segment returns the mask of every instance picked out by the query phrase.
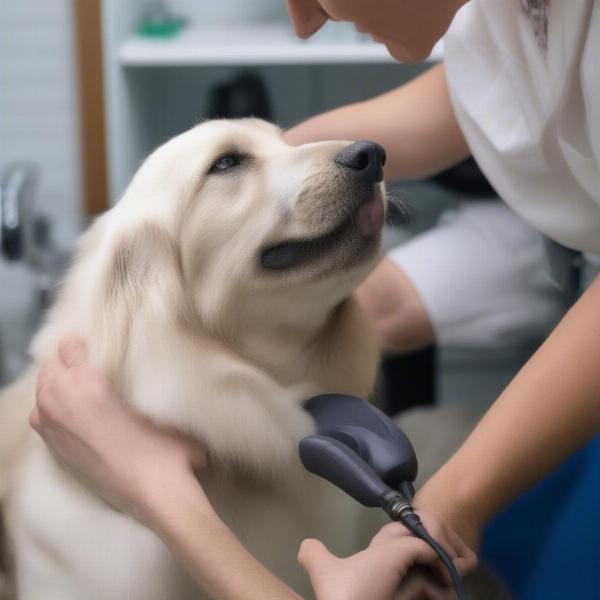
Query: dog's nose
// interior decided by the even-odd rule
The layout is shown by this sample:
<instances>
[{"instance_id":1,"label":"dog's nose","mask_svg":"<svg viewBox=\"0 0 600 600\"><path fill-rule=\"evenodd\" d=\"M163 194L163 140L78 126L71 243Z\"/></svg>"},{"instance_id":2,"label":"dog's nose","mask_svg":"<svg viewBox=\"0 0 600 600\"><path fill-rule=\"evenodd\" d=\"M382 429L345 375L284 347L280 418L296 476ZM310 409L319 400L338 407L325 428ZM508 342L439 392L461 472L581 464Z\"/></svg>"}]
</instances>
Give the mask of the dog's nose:
<instances>
[{"instance_id":1,"label":"dog's nose","mask_svg":"<svg viewBox=\"0 0 600 600\"><path fill-rule=\"evenodd\" d=\"M375 183L383 180L383 166L385 165L386 155L384 148L379 144L369 141L358 141L344 148L336 154L334 160L338 165L352 169L356 177L363 183Z\"/></svg>"}]
</instances>

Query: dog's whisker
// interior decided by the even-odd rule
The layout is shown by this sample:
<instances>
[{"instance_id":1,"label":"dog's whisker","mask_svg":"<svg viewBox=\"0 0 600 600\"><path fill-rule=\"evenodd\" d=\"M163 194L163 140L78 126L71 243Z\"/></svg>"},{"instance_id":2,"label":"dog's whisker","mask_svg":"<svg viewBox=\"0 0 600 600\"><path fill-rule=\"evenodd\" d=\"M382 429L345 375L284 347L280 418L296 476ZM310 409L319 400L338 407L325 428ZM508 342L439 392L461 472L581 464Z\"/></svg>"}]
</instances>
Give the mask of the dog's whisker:
<instances>
[{"instance_id":1,"label":"dog's whisker","mask_svg":"<svg viewBox=\"0 0 600 600\"><path fill-rule=\"evenodd\" d=\"M387 196L389 210L387 212L386 221L389 225L399 221L403 225L408 225L410 222L410 211L404 202L397 197L388 193Z\"/></svg>"}]
</instances>

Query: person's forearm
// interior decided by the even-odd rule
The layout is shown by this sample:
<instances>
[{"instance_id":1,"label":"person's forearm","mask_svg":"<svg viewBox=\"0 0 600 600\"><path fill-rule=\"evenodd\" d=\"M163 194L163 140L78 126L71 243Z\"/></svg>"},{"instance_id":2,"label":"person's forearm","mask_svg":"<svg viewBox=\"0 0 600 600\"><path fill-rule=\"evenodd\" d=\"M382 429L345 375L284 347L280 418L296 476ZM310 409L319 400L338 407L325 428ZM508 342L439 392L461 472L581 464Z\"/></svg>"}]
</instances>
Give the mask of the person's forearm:
<instances>
[{"instance_id":1,"label":"person's forearm","mask_svg":"<svg viewBox=\"0 0 600 600\"><path fill-rule=\"evenodd\" d=\"M422 178L438 172L466 158L470 153L451 106L444 66L440 64L432 68L414 80L396 89L372 99L342 107L312 118L294 127L285 133L286 140L293 145L316 141L334 139L370 139L379 143L386 148L388 160L385 169L386 179L391 180L402 178Z\"/></svg>"},{"instance_id":2,"label":"person's forearm","mask_svg":"<svg viewBox=\"0 0 600 600\"><path fill-rule=\"evenodd\" d=\"M174 554L187 566L188 570L202 589L212 597L219 600L238 600L242 598L249 600L302 600L299 596L258 562L242 545L229 530L210 506L201 489L194 480L181 484L176 491L166 490L162 499L152 499L152 505L146 509L144 519L161 537Z\"/></svg>"},{"instance_id":3,"label":"person's forearm","mask_svg":"<svg viewBox=\"0 0 600 600\"><path fill-rule=\"evenodd\" d=\"M457 530L473 542L478 529L500 509L546 475L572 453L595 435L600 430L600 279L599 277L570 311L552 334L525 366L492 407L453 458L427 482L417 497L417 504L443 514Z\"/></svg>"}]
</instances>

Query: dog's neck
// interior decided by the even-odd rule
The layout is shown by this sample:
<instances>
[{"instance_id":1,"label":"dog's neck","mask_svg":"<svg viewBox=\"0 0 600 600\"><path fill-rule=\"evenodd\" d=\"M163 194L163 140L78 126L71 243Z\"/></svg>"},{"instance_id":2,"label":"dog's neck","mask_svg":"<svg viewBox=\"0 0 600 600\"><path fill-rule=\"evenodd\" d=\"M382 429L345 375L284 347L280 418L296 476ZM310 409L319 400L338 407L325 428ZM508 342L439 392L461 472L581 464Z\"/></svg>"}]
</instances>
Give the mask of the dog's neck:
<instances>
[{"instance_id":1,"label":"dog's neck","mask_svg":"<svg viewBox=\"0 0 600 600\"><path fill-rule=\"evenodd\" d=\"M274 320L260 328L247 331L240 346L244 358L272 376L282 385L293 385L300 382L313 384L315 391L349 393L367 396L371 391L377 357L377 346L370 324L363 316L355 299L350 296L314 320L290 321L278 322Z\"/></svg>"},{"instance_id":2,"label":"dog's neck","mask_svg":"<svg viewBox=\"0 0 600 600\"><path fill-rule=\"evenodd\" d=\"M238 330L236 344L241 354L258 367L270 373L283 383L291 383L306 376L307 364L318 349L319 341L338 311L342 302L337 305L316 310L302 305L292 312L288 309L277 311L266 305L252 308L252 314L246 314Z\"/></svg>"}]
</instances>

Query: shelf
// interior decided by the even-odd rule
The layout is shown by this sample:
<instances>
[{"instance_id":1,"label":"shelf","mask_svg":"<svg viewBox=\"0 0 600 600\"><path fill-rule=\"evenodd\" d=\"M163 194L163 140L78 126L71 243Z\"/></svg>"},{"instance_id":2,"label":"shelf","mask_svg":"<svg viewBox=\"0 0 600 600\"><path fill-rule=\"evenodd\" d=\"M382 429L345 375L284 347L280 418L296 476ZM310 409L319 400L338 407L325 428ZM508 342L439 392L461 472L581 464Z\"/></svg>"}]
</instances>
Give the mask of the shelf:
<instances>
[{"instance_id":1,"label":"shelf","mask_svg":"<svg viewBox=\"0 0 600 600\"><path fill-rule=\"evenodd\" d=\"M334 64L382 64L395 62L383 45L372 42L368 38L346 28L336 29L327 28L309 40L300 40L295 37L289 25L284 23L264 24L255 23L210 27L188 26L174 39L151 39L134 35L124 42L119 51L120 64L127 67L188 66ZM428 60L433 61L441 59L443 49L439 43Z\"/></svg>"}]
</instances>

